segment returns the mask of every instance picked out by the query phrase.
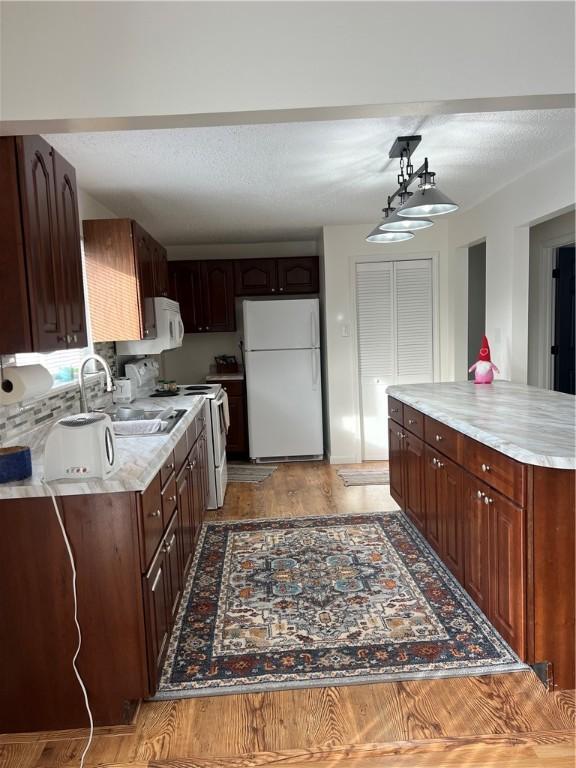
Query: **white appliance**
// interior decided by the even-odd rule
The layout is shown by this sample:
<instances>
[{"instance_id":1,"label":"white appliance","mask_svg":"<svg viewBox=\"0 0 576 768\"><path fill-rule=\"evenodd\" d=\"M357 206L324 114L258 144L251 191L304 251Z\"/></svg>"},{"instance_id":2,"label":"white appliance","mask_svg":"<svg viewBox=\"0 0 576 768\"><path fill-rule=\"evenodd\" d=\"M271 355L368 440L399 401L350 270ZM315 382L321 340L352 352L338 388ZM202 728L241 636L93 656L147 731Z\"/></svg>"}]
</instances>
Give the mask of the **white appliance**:
<instances>
[{"instance_id":1,"label":"white appliance","mask_svg":"<svg viewBox=\"0 0 576 768\"><path fill-rule=\"evenodd\" d=\"M100 413L84 413L63 418L55 423L48 435L44 450L44 476L47 481L62 479L85 480L92 478L108 479L117 469L116 444L111 420L108 415Z\"/></svg>"},{"instance_id":2,"label":"white appliance","mask_svg":"<svg viewBox=\"0 0 576 768\"><path fill-rule=\"evenodd\" d=\"M207 398L205 415L206 419L208 459L208 478L209 482L208 503L208 509L216 509L222 507L224 503L227 481L226 435L229 424L227 394L220 384L198 384L196 385L181 385L181 390L188 395L202 395Z\"/></svg>"},{"instance_id":3,"label":"white appliance","mask_svg":"<svg viewBox=\"0 0 576 768\"><path fill-rule=\"evenodd\" d=\"M319 299L244 300L243 314L250 454L250 459L259 460L286 458L321 458L323 453L322 397L319 319Z\"/></svg>"},{"instance_id":4,"label":"white appliance","mask_svg":"<svg viewBox=\"0 0 576 768\"><path fill-rule=\"evenodd\" d=\"M133 401L135 397L133 393L133 385L131 379L126 377L118 377L114 379L114 388L112 396L114 404L127 404Z\"/></svg>"},{"instance_id":5,"label":"white appliance","mask_svg":"<svg viewBox=\"0 0 576 768\"><path fill-rule=\"evenodd\" d=\"M130 380L130 391L132 398L148 396L156 387L159 373L159 363L153 359L145 358L130 361L125 364L125 376Z\"/></svg>"},{"instance_id":6,"label":"white appliance","mask_svg":"<svg viewBox=\"0 0 576 768\"><path fill-rule=\"evenodd\" d=\"M179 303L164 297L155 297L153 300L157 331L156 338L131 341L119 341L116 345L118 355L137 355L158 354L163 351L181 346L184 334L184 328L180 313Z\"/></svg>"}]
</instances>

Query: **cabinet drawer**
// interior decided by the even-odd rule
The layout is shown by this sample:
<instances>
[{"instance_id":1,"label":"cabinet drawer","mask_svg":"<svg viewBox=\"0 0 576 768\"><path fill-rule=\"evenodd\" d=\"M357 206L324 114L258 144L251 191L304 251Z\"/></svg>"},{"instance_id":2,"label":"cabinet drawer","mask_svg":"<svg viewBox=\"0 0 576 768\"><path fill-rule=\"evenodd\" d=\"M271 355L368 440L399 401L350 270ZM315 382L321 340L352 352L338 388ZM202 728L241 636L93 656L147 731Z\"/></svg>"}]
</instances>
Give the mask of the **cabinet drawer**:
<instances>
[{"instance_id":1,"label":"cabinet drawer","mask_svg":"<svg viewBox=\"0 0 576 768\"><path fill-rule=\"evenodd\" d=\"M431 418L432 417L424 416L424 433L425 441L453 460L458 461L458 433L446 425Z\"/></svg>"},{"instance_id":2,"label":"cabinet drawer","mask_svg":"<svg viewBox=\"0 0 576 768\"><path fill-rule=\"evenodd\" d=\"M174 471L175 469L175 461L174 452L171 452L168 457L165 461L160 470L160 478L162 487L164 487L170 476Z\"/></svg>"},{"instance_id":3,"label":"cabinet drawer","mask_svg":"<svg viewBox=\"0 0 576 768\"><path fill-rule=\"evenodd\" d=\"M187 437L187 432L181 438L176 446L174 450L175 470L176 474L178 474L183 466L189 452L189 447Z\"/></svg>"},{"instance_id":4,"label":"cabinet drawer","mask_svg":"<svg viewBox=\"0 0 576 768\"><path fill-rule=\"evenodd\" d=\"M404 403L403 412L403 425L411 432L420 438L424 438L424 415L415 409L405 404Z\"/></svg>"},{"instance_id":5,"label":"cabinet drawer","mask_svg":"<svg viewBox=\"0 0 576 768\"><path fill-rule=\"evenodd\" d=\"M140 509L141 519L142 541L143 569L145 570L148 564L151 560L159 544L163 534L164 528L162 512L161 482L159 473L155 477L146 490L142 492L140 499Z\"/></svg>"},{"instance_id":6,"label":"cabinet drawer","mask_svg":"<svg viewBox=\"0 0 576 768\"><path fill-rule=\"evenodd\" d=\"M525 506L525 466L497 451L470 438L463 437L464 444L463 455L463 463L468 471L521 506Z\"/></svg>"},{"instance_id":7,"label":"cabinet drawer","mask_svg":"<svg viewBox=\"0 0 576 768\"><path fill-rule=\"evenodd\" d=\"M171 518L177 504L176 485L176 478L175 474L172 474L170 479L162 491L162 513L165 526Z\"/></svg>"},{"instance_id":8,"label":"cabinet drawer","mask_svg":"<svg viewBox=\"0 0 576 768\"><path fill-rule=\"evenodd\" d=\"M403 425L403 403L398 400L394 398L389 396L388 399L388 413L389 417L398 423Z\"/></svg>"}]
</instances>

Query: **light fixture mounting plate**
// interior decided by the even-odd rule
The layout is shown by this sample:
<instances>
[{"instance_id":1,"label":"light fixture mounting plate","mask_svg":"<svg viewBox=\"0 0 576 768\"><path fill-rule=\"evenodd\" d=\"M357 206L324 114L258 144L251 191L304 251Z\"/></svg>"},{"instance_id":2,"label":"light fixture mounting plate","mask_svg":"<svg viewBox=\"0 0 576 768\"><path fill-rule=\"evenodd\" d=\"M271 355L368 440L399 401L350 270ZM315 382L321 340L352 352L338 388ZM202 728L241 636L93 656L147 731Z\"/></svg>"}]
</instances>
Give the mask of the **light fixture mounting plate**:
<instances>
[{"instance_id":1,"label":"light fixture mounting plate","mask_svg":"<svg viewBox=\"0 0 576 768\"><path fill-rule=\"evenodd\" d=\"M412 155L422 139L421 135L413 135L409 136L401 136L397 137L389 152L389 158L400 158L405 151L408 149L408 155Z\"/></svg>"}]
</instances>

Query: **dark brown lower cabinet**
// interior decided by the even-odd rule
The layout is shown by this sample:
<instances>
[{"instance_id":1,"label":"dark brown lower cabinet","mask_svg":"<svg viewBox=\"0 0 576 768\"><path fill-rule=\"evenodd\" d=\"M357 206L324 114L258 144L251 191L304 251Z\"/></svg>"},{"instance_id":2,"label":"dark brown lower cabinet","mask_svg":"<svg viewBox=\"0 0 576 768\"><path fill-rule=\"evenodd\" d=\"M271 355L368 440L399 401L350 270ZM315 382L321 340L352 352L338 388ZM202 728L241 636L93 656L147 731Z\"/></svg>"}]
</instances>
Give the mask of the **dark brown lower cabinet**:
<instances>
[{"instance_id":1,"label":"dark brown lower cabinet","mask_svg":"<svg viewBox=\"0 0 576 768\"><path fill-rule=\"evenodd\" d=\"M427 537L429 541L458 580L463 583L464 579L464 521L461 512L461 495L462 471L456 464L434 450L427 446L425 453L425 473Z\"/></svg>"},{"instance_id":2,"label":"dark brown lower cabinet","mask_svg":"<svg viewBox=\"0 0 576 768\"><path fill-rule=\"evenodd\" d=\"M389 433L388 437L389 447L389 468L390 490L392 497L403 510L405 507L405 499L404 492L405 488L404 477L404 460L402 446L403 434L402 427L392 420L389 420Z\"/></svg>"},{"instance_id":3,"label":"dark brown lower cabinet","mask_svg":"<svg viewBox=\"0 0 576 768\"><path fill-rule=\"evenodd\" d=\"M469 475L466 475L463 485L462 514L464 521L465 563L464 586L474 601L483 612L487 614L489 610L490 555L489 516L489 509L484 503L482 484Z\"/></svg>"},{"instance_id":4,"label":"dark brown lower cabinet","mask_svg":"<svg viewBox=\"0 0 576 768\"><path fill-rule=\"evenodd\" d=\"M226 439L226 452L228 457L239 458L246 457L248 453L247 403L246 405L245 383L243 379L232 380L228 379L218 379L212 376L207 381L211 384L221 384L227 395L229 408L230 424Z\"/></svg>"},{"instance_id":5,"label":"dark brown lower cabinet","mask_svg":"<svg viewBox=\"0 0 576 768\"><path fill-rule=\"evenodd\" d=\"M78 592L78 613L83 636L78 665L87 687L96 726L130 723L139 700L155 693L180 601L197 536L206 512L207 443L203 417L200 413L145 491L59 497L58 501L76 560ZM70 663L78 640L73 618L71 573L63 539L49 498L4 499L1 504L0 577L8 587L1 594L0 658L5 660L0 688L0 721L3 732L39 731L86 727L88 722L80 688Z\"/></svg>"},{"instance_id":6,"label":"dark brown lower cabinet","mask_svg":"<svg viewBox=\"0 0 576 768\"><path fill-rule=\"evenodd\" d=\"M404 494L406 511L416 526L423 532L426 524L426 516L424 492L424 442L417 437L406 432L402 442L404 470Z\"/></svg>"}]
</instances>

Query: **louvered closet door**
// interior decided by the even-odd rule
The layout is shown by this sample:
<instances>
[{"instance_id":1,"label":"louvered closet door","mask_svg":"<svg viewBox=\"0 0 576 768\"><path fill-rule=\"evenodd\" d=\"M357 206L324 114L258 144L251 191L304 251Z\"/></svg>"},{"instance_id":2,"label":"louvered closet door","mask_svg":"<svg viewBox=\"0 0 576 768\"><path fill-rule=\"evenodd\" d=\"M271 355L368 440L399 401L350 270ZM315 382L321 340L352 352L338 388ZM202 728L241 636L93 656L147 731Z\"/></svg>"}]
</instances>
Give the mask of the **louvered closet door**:
<instances>
[{"instance_id":1,"label":"louvered closet door","mask_svg":"<svg viewBox=\"0 0 576 768\"><path fill-rule=\"evenodd\" d=\"M386 386L395 382L395 360L396 354L394 324L394 262L388 262L357 264L357 313L360 386L361 392L363 455L364 460L376 460L388 457L387 406Z\"/></svg>"},{"instance_id":2,"label":"louvered closet door","mask_svg":"<svg viewBox=\"0 0 576 768\"><path fill-rule=\"evenodd\" d=\"M433 381L433 332L432 259L420 260L361 263L357 265L357 308L358 340L364 460L383 460L388 458L387 403L386 389L387 385Z\"/></svg>"},{"instance_id":3,"label":"louvered closet door","mask_svg":"<svg viewBox=\"0 0 576 768\"><path fill-rule=\"evenodd\" d=\"M433 324L432 301L432 262L428 259L394 262L396 313L396 384L403 384L423 382L431 382L433 378Z\"/></svg>"}]
</instances>

